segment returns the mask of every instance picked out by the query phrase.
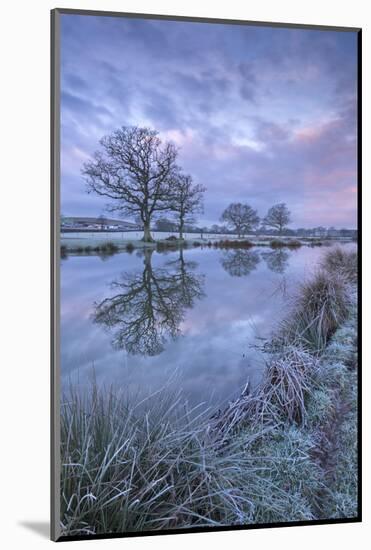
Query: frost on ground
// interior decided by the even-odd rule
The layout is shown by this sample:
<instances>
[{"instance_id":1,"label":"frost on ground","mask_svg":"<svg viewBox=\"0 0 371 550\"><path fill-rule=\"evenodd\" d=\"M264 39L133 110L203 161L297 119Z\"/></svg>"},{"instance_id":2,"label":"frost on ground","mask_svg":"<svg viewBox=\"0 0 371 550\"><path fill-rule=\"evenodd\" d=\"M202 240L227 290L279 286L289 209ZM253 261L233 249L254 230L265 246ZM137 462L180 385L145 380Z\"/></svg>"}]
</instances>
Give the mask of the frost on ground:
<instances>
[{"instance_id":1,"label":"frost on ground","mask_svg":"<svg viewBox=\"0 0 371 550\"><path fill-rule=\"evenodd\" d=\"M357 517L358 505L357 493L358 481L357 429L357 405L358 401L357 380L357 317L355 305L353 306L348 320L335 334L322 359L316 382L318 386L317 391L325 398L320 400L317 392L311 396L311 406L313 413L310 417L313 431L318 430L322 436L318 448L319 452L318 459L323 471L325 487L322 496L324 500L322 508L324 517L337 518ZM322 403L322 414L318 415Z\"/></svg>"}]
</instances>

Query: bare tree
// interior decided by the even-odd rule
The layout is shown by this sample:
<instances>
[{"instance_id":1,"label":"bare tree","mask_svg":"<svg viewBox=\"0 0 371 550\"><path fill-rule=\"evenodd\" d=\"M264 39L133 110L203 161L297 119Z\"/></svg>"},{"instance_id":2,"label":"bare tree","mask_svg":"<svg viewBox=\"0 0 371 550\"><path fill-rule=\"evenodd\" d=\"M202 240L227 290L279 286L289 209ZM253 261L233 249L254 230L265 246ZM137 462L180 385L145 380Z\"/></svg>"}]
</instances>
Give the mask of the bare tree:
<instances>
[{"instance_id":1,"label":"bare tree","mask_svg":"<svg viewBox=\"0 0 371 550\"><path fill-rule=\"evenodd\" d=\"M279 234L281 235L284 228L291 223L291 214L287 207L285 203L281 203L271 207L262 222L263 226L270 227L278 230Z\"/></svg>"},{"instance_id":2,"label":"bare tree","mask_svg":"<svg viewBox=\"0 0 371 550\"><path fill-rule=\"evenodd\" d=\"M157 132L147 128L129 127L122 127L111 134L102 138L100 142L100 149L94 153L93 160L84 164L82 172L86 179L88 192L92 192L113 200L109 207L109 211L118 211L133 217L139 216L143 224L144 232L143 240L147 242L152 241L150 226L153 214L168 209L167 201L169 196L170 184L176 165L177 150L172 143L162 143Z\"/></svg>"},{"instance_id":3,"label":"bare tree","mask_svg":"<svg viewBox=\"0 0 371 550\"><path fill-rule=\"evenodd\" d=\"M104 215L102 214L101 214L98 219L98 221L101 227L101 230L103 230L105 225L106 225L107 221Z\"/></svg>"},{"instance_id":4,"label":"bare tree","mask_svg":"<svg viewBox=\"0 0 371 550\"><path fill-rule=\"evenodd\" d=\"M179 231L179 238L182 240L185 223L195 223L195 214L203 212L203 195L207 188L199 184L195 185L192 180L192 177L178 172L173 178L170 203L170 208L175 214L177 219Z\"/></svg>"},{"instance_id":5,"label":"bare tree","mask_svg":"<svg viewBox=\"0 0 371 550\"><path fill-rule=\"evenodd\" d=\"M221 217L221 221L226 223L229 227L237 233L239 237L254 229L259 223L260 219L256 211L250 206L246 204L236 203L232 203L225 209Z\"/></svg>"}]
</instances>

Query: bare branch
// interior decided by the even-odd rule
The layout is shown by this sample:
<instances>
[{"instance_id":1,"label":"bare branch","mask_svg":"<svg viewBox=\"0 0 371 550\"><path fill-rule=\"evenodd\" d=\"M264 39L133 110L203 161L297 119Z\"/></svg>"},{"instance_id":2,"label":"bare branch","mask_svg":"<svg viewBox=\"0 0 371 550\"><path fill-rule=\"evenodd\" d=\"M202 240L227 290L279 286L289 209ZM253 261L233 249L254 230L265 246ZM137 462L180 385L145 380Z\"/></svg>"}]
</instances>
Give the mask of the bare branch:
<instances>
[{"instance_id":1,"label":"bare branch","mask_svg":"<svg viewBox=\"0 0 371 550\"><path fill-rule=\"evenodd\" d=\"M250 206L246 204L236 203L232 203L225 209L221 217L221 221L226 223L231 229L236 231L239 237L254 229L259 223L260 219L256 211Z\"/></svg>"},{"instance_id":2,"label":"bare branch","mask_svg":"<svg viewBox=\"0 0 371 550\"><path fill-rule=\"evenodd\" d=\"M176 167L177 150L172 143L162 143L157 132L148 128L128 127L122 127L111 134L102 138L100 142L100 149L93 155L93 160L84 164L82 172L87 184L87 191L106 197L112 200L109 206L110 211L116 210L124 214L139 214L144 223L144 240L151 240L150 225L152 216L155 212L167 210L171 183Z\"/></svg>"}]
</instances>

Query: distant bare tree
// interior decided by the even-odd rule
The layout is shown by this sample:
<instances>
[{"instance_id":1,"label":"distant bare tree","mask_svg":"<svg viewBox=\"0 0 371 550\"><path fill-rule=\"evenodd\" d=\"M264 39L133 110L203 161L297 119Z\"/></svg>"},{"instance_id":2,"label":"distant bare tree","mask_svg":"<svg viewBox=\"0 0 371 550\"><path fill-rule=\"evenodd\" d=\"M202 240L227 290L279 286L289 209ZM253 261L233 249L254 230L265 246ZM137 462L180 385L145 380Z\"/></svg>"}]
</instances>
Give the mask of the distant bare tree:
<instances>
[{"instance_id":1,"label":"distant bare tree","mask_svg":"<svg viewBox=\"0 0 371 550\"><path fill-rule=\"evenodd\" d=\"M103 230L105 225L106 225L107 221L104 215L103 214L99 216L98 220L101 227L101 230Z\"/></svg>"},{"instance_id":2,"label":"distant bare tree","mask_svg":"<svg viewBox=\"0 0 371 550\"><path fill-rule=\"evenodd\" d=\"M270 227L278 230L279 234L281 235L284 228L291 223L291 214L287 207L285 203L281 203L271 207L262 222L263 226Z\"/></svg>"},{"instance_id":3,"label":"distant bare tree","mask_svg":"<svg viewBox=\"0 0 371 550\"><path fill-rule=\"evenodd\" d=\"M225 209L221 217L221 221L226 223L229 227L237 233L239 237L254 229L259 223L260 219L256 211L250 206L246 204L236 203L232 203Z\"/></svg>"},{"instance_id":4,"label":"distant bare tree","mask_svg":"<svg viewBox=\"0 0 371 550\"><path fill-rule=\"evenodd\" d=\"M173 179L171 191L170 208L175 214L178 223L179 233L179 238L182 240L185 223L195 223L195 214L203 212L203 195L207 188L199 184L194 184L190 175L185 175L178 172Z\"/></svg>"},{"instance_id":5,"label":"distant bare tree","mask_svg":"<svg viewBox=\"0 0 371 550\"><path fill-rule=\"evenodd\" d=\"M164 217L161 217L156 220L155 225L157 231L172 232L177 230L177 226L175 222L169 219Z\"/></svg>"},{"instance_id":6,"label":"distant bare tree","mask_svg":"<svg viewBox=\"0 0 371 550\"><path fill-rule=\"evenodd\" d=\"M219 225L215 224L213 224L210 229L211 229L211 232L216 234L221 233L221 229Z\"/></svg>"},{"instance_id":7,"label":"distant bare tree","mask_svg":"<svg viewBox=\"0 0 371 550\"><path fill-rule=\"evenodd\" d=\"M113 200L108 210L117 211L134 217L139 216L143 224L144 232L143 240L147 242L152 241L150 230L151 219L154 214L168 209L167 201L169 196L170 182L175 169L175 162L178 152L172 143L162 143L156 131L147 128L131 127L123 127L100 139L100 149L94 153L93 160L84 164L82 172L86 179L88 192L92 192Z\"/></svg>"}]
</instances>

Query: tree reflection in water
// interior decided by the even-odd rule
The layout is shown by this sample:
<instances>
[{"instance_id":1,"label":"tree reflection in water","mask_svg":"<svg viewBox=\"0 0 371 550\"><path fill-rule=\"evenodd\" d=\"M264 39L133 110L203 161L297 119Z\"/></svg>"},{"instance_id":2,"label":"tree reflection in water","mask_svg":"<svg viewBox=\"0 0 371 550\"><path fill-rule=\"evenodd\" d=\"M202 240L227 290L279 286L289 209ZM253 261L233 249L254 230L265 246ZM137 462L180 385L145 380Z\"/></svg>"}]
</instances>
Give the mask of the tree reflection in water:
<instances>
[{"instance_id":1,"label":"tree reflection in water","mask_svg":"<svg viewBox=\"0 0 371 550\"><path fill-rule=\"evenodd\" d=\"M252 271L256 269L260 261L260 257L258 252L244 249L236 249L232 250L224 251L221 258L221 263L224 269L233 277L240 277L249 275Z\"/></svg>"},{"instance_id":2,"label":"tree reflection in water","mask_svg":"<svg viewBox=\"0 0 371 550\"><path fill-rule=\"evenodd\" d=\"M184 261L182 249L178 259L167 263L165 267L157 268L152 267L152 257L153 251L146 249L143 254L144 262L142 271L133 273L123 273L120 279L111 283L111 287L115 294L95 304L94 321L101 324L114 333L113 346L119 349L125 349L129 354L153 356L161 353L167 341L178 336L180 332L179 325L183 321L186 310L193 307L195 301L203 297L204 276L194 272L197 263Z\"/></svg>"},{"instance_id":3,"label":"tree reflection in water","mask_svg":"<svg viewBox=\"0 0 371 550\"><path fill-rule=\"evenodd\" d=\"M263 259L265 260L268 268L273 272L281 274L285 272L288 266L289 262L289 253L282 249L278 249L268 252L263 252L262 255Z\"/></svg>"}]
</instances>

